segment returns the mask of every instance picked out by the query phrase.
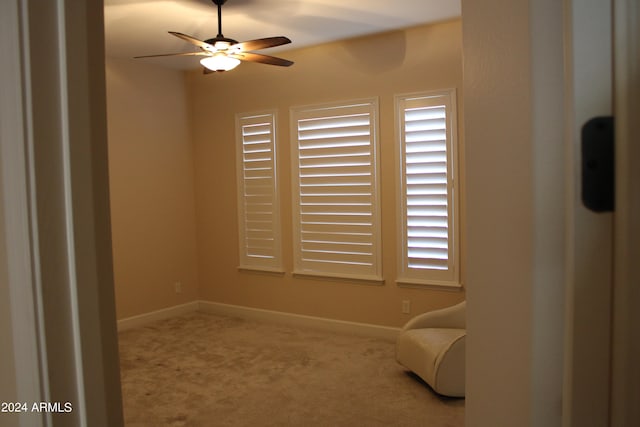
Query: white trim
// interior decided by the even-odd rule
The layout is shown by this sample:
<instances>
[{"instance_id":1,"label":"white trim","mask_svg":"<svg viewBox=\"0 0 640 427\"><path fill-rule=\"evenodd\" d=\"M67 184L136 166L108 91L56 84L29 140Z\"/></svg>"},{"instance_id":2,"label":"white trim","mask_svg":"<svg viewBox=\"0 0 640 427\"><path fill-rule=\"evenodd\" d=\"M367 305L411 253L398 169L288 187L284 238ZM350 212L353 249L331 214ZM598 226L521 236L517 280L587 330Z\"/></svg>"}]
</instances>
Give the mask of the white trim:
<instances>
[{"instance_id":1,"label":"white trim","mask_svg":"<svg viewBox=\"0 0 640 427\"><path fill-rule=\"evenodd\" d=\"M428 289L450 291L461 291L465 288L461 283L445 281L429 280L420 280L409 278L396 278L396 283L399 287L403 287L423 289Z\"/></svg>"},{"instance_id":2,"label":"white trim","mask_svg":"<svg viewBox=\"0 0 640 427\"><path fill-rule=\"evenodd\" d=\"M238 226L239 254L239 269L274 271L281 271L283 262L282 251L282 240L280 206L280 177L278 170L277 128L278 124L278 113L276 109L272 109L257 112L237 113L235 117L236 147L236 179ZM245 149L247 148L244 133L245 126L264 125L266 121L270 127L269 154L271 158L270 166L272 174L270 182L271 198L271 227L270 232L273 239L273 253L259 254L261 247L247 244L250 232L248 225L251 213L246 211L248 201L247 196L248 187L255 191L255 186L251 186L251 179L246 179L245 174L248 168L251 172L256 173L255 167L251 169L251 161L245 161ZM262 141L261 145L266 145L266 141ZM264 244L264 239L260 239Z\"/></svg>"},{"instance_id":3,"label":"white trim","mask_svg":"<svg viewBox=\"0 0 640 427\"><path fill-rule=\"evenodd\" d=\"M585 208L580 198L581 188L581 127L592 117L611 115L613 111L612 48L612 0L589 2L574 0L565 0L565 78L566 156L566 214L565 237L567 246L565 256L566 281L564 315L563 413L563 427L591 425L610 425L611 379L610 371L611 355L611 296L613 269L613 213L593 213ZM534 279L542 278L539 265L532 265L532 271L538 271ZM550 319L546 304L543 310L546 320ZM539 178L537 182L545 192L544 181ZM549 211L538 213L552 217L556 216ZM548 78L545 74L543 85L549 87ZM543 229L551 233L558 233L548 226ZM537 339L541 332L533 331ZM536 236L537 242L543 237Z\"/></svg>"},{"instance_id":4,"label":"white trim","mask_svg":"<svg viewBox=\"0 0 640 427\"><path fill-rule=\"evenodd\" d=\"M313 273L293 271L292 276L296 278L333 281L357 283L359 284L384 285L385 280L382 276L364 275L335 274L325 273L319 273L315 274Z\"/></svg>"},{"instance_id":5,"label":"white trim","mask_svg":"<svg viewBox=\"0 0 640 427\"><path fill-rule=\"evenodd\" d=\"M114 328L109 327L115 312L112 298L103 298L113 290L110 274L97 282L92 274L109 273L111 253L107 214L95 216L93 201L106 201L106 163L106 127L102 121L105 102L101 76L85 81L97 69L104 70L103 58L102 27L102 1L79 5L66 0L40 3L36 13L33 0L0 1L0 48L6 59L0 67L0 101L2 184L2 206L6 220L0 227L10 252L6 255L11 320L7 328L13 341L3 357L14 358L16 384L10 393L21 402L51 401L63 398L73 402L73 413L64 418L66 425L117 425L122 425L121 394L117 369L117 344ZM18 414L20 426L53 426L54 414L45 412L38 414L24 413ZM38 69L43 72L36 78L31 72L33 46L43 45L42 40L49 41L47 52ZM88 34L99 42L86 44ZM74 79L73 86L68 81L72 74Z\"/></svg>"},{"instance_id":6,"label":"white trim","mask_svg":"<svg viewBox=\"0 0 640 427\"><path fill-rule=\"evenodd\" d=\"M530 308L531 324L530 400L531 412L530 425L543 426L560 426L562 393L563 387L564 301L566 246L566 176L565 122L567 118L564 108L566 89L564 78L563 3L556 0L546 0L530 3L530 26L531 34L530 49L531 95L530 99L532 132L531 137L532 174L532 226L535 231L531 246L532 268L530 275L532 287Z\"/></svg>"},{"instance_id":7,"label":"white trim","mask_svg":"<svg viewBox=\"0 0 640 427\"><path fill-rule=\"evenodd\" d=\"M350 334L382 339L389 341L395 341L400 330L400 328L391 327L332 319L275 311L242 306L205 301L199 301L199 311L222 315L232 316L255 320L286 324L292 326L318 329L332 332Z\"/></svg>"},{"instance_id":8,"label":"white trim","mask_svg":"<svg viewBox=\"0 0 640 427\"><path fill-rule=\"evenodd\" d=\"M147 325L153 322L179 316L197 311L201 312L288 325L298 327L317 329L332 332L377 338L389 341L395 341L401 329L396 327L392 327L363 323L346 321L263 309L215 302L200 300L122 319L118 321L118 331L120 332Z\"/></svg>"},{"instance_id":9,"label":"white trim","mask_svg":"<svg viewBox=\"0 0 640 427\"><path fill-rule=\"evenodd\" d=\"M270 275L282 276L286 274L285 270L277 269L264 268L254 267L248 267L238 266L237 269L239 272Z\"/></svg>"},{"instance_id":10,"label":"white trim","mask_svg":"<svg viewBox=\"0 0 640 427\"><path fill-rule=\"evenodd\" d=\"M457 124L457 92L455 88L397 94L394 99L395 134L397 179L399 184L399 190L397 194L397 236L399 248L397 260L398 276L396 283L413 287L419 287L423 285L427 287L461 288L460 269L461 258L460 253L460 209L459 166ZM407 103L420 102L419 107L435 107L444 106L446 113L446 127L447 193L448 206L447 219L449 226L448 247L448 267L443 270L429 268L421 269L412 268L408 265L407 206L406 160L405 119Z\"/></svg>"},{"instance_id":11,"label":"white trim","mask_svg":"<svg viewBox=\"0 0 640 427\"><path fill-rule=\"evenodd\" d=\"M614 267L612 357L612 385L610 425L640 425L640 411L637 406L640 399L640 385L637 363L640 358L640 344L637 338L640 334L640 293L637 289L640 282L640 267L636 260L640 259L640 170L635 162L640 158L640 125L637 119L640 115L640 29L640 9L636 0L614 0L614 87L616 177L614 229Z\"/></svg>"},{"instance_id":12,"label":"white trim","mask_svg":"<svg viewBox=\"0 0 640 427\"><path fill-rule=\"evenodd\" d=\"M4 60L0 66L2 96L0 100L0 142L0 198L5 219L0 225L4 232L6 246L8 289L10 301L12 340L12 355L14 361L16 385L15 400L28 402L49 400L48 370L46 351L41 327L43 315L39 292L37 248L37 230L30 228L37 225L29 206L33 199L30 184L33 179L33 161L29 156L31 123L30 88L29 81L22 79L29 69L28 40L29 35L28 21L25 17L26 4L16 0L0 2L0 51L4 52ZM24 413L19 415L19 426L40 426L48 424L49 416L45 414L37 415ZM18 48L23 50L22 56Z\"/></svg>"},{"instance_id":13,"label":"white trim","mask_svg":"<svg viewBox=\"0 0 640 427\"><path fill-rule=\"evenodd\" d=\"M62 161L64 210L65 214L66 236L68 285L70 304L72 337L75 360L74 366L75 370L78 402L74 405L74 410L78 411L81 424L86 425L88 420L86 399L83 352L82 350L81 323L79 311L78 280L77 274L74 218L72 182L72 173L70 125L69 91L68 82L69 78L67 66L68 59L67 44L67 31L58 31L58 42L60 102L59 106ZM67 29L65 3L60 0L57 4L57 22L58 28Z\"/></svg>"},{"instance_id":14,"label":"white trim","mask_svg":"<svg viewBox=\"0 0 640 427\"><path fill-rule=\"evenodd\" d=\"M380 109L378 96L348 101L291 107L289 111L290 122L292 186L293 261L295 274L305 274L313 276L364 276L377 278L382 276L382 244L380 218L381 218L379 170L379 123ZM370 167L368 171L371 175L369 183L373 190L368 201L363 203L372 209L366 212L371 214L371 239L365 242L371 245L370 259L368 253L357 251L351 252L347 249L334 259L325 255L339 253L335 243L330 241L312 242L305 243L316 246L314 259L305 259L303 234L311 228L304 228L302 218L305 214L301 211L302 201L301 159L300 155L301 141L299 128L300 122L308 120L321 120L353 114L369 114L369 151ZM326 180L322 185L330 182L331 186L350 186L353 182L335 181L337 175L329 174L312 177ZM345 195L330 193L318 195L324 198L330 198L330 202L323 202L325 207L342 204L341 198ZM354 225L344 225L348 227L342 233L354 239L356 234L353 229ZM325 160L333 157L324 153L320 157ZM317 164L313 163L306 165L308 171ZM344 240L347 246L356 242ZM322 225L336 226L330 221ZM342 147L331 147L331 149L341 149ZM343 165L332 164L335 168ZM344 211L345 216L352 213ZM315 230L314 234L324 232ZM324 151L328 146L319 148ZM339 212L334 210L329 215ZM360 255L365 259L357 259ZM319 165L323 168L328 165Z\"/></svg>"},{"instance_id":15,"label":"white trim","mask_svg":"<svg viewBox=\"0 0 640 427\"><path fill-rule=\"evenodd\" d=\"M118 320L117 327L119 332L138 327L144 326L153 322L186 314L191 312L198 311L200 304L199 300L158 310L147 313Z\"/></svg>"}]
</instances>

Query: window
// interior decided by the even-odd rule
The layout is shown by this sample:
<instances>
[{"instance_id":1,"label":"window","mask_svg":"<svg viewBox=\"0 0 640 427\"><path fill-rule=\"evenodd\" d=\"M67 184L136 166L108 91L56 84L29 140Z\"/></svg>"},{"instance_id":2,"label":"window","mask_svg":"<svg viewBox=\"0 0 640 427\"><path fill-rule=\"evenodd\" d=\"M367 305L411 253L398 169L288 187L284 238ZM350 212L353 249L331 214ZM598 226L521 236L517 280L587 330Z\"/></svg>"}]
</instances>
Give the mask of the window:
<instances>
[{"instance_id":1,"label":"window","mask_svg":"<svg viewBox=\"0 0 640 427\"><path fill-rule=\"evenodd\" d=\"M259 114L237 114L236 119L237 141L237 171L239 226L240 268L269 271L282 271L280 230L279 197L276 163L275 127L276 117L275 111Z\"/></svg>"},{"instance_id":2,"label":"window","mask_svg":"<svg viewBox=\"0 0 640 427\"><path fill-rule=\"evenodd\" d=\"M457 223L458 198L457 194L455 136L456 125L455 90L433 93L396 96L396 103L401 176L400 203L400 263L398 284L459 286L459 262L458 247L459 233Z\"/></svg>"},{"instance_id":3,"label":"window","mask_svg":"<svg viewBox=\"0 0 640 427\"><path fill-rule=\"evenodd\" d=\"M293 197L294 273L301 274L381 281L379 208L376 157L378 104L375 98L343 105L331 105L296 108L291 109L291 122L293 173Z\"/></svg>"}]
</instances>

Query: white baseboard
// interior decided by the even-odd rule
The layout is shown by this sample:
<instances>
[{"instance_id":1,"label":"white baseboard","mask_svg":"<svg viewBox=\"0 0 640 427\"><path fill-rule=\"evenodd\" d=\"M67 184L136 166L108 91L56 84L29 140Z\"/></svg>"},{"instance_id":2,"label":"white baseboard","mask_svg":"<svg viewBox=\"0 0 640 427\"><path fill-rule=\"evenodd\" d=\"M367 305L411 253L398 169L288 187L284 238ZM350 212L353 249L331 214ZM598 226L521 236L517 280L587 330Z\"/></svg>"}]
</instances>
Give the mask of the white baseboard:
<instances>
[{"instance_id":1,"label":"white baseboard","mask_svg":"<svg viewBox=\"0 0 640 427\"><path fill-rule=\"evenodd\" d=\"M265 321L324 330L335 332L345 333L377 338L395 342L400 328L389 327L369 324L337 320L261 309L206 301L199 301L199 311L206 312L255 320Z\"/></svg>"},{"instance_id":2,"label":"white baseboard","mask_svg":"<svg viewBox=\"0 0 640 427\"><path fill-rule=\"evenodd\" d=\"M389 341L395 341L401 328L389 327L363 323L353 322L268 310L228 304L205 301L195 301L179 305L119 320L117 324L118 332L133 328L143 326L156 321L178 316L195 311L199 311L222 315L238 317L242 318L290 325L300 327L305 327L329 331L377 338Z\"/></svg>"},{"instance_id":3,"label":"white baseboard","mask_svg":"<svg viewBox=\"0 0 640 427\"><path fill-rule=\"evenodd\" d=\"M200 301L191 302L159 310L118 320L117 325L118 331L122 331L136 327L140 327L155 321L178 316L198 310L200 305Z\"/></svg>"}]
</instances>

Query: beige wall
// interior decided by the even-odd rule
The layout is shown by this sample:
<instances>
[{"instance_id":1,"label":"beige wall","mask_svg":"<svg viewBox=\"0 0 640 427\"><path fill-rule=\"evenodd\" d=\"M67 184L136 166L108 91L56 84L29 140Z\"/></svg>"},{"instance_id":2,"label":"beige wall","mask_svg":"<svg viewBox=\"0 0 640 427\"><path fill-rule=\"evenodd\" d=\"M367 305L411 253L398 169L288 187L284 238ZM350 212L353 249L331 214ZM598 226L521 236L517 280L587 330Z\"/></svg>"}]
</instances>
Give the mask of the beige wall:
<instances>
[{"instance_id":1,"label":"beige wall","mask_svg":"<svg viewBox=\"0 0 640 427\"><path fill-rule=\"evenodd\" d=\"M229 73L209 75L194 70L187 77L191 119L196 161L196 189L197 199L200 297L205 300L352 321L395 326L402 325L410 316L434 308L449 305L464 299L464 292L401 288L396 285L397 227L396 208L397 170L394 134L394 95L409 92L450 88L457 88L460 123L462 119L462 67L461 22L453 21L275 54L297 62L293 67L285 68L246 63ZM384 286L357 284L333 281L292 278L291 192L289 134L289 108L293 106L354 99L378 95L380 106L380 137L383 261ZM234 118L236 113L272 109L278 110L278 157L281 182L281 212L283 231L285 276L238 272L238 243L235 172L235 139ZM401 314L401 300L411 300L412 315Z\"/></svg>"},{"instance_id":2,"label":"beige wall","mask_svg":"<svg viewBox=\"0 0 640 427\"><path fill-rule=\"evenodd\" d=\"M195 213L193 178L193 156L187 114L187 103L182 72L158 68L132 60L108 59L107 64L107 94L113 250L117 315L120 319L195 300L198 296L198 280L196 264ZM173 282L182 282L182 293L176 295Z\"/></svg>"},{"instance_id":3,"label":"beige wall","mask_svg":"<svg viewBox=\"0 0 640 427\"><path fill-rule=\"evenodd\" d=\"M470 256L467 263L469 278L467 324L467 422L469 426L510 425L530 425L531 411L531 323L533 224L532 135L531 115L528 8L527 1L512 2L511 7L497 6L497 2L485 1L480 4L464 3L464 27L465 69L465 92L467 151L467 237ZM496 400L498 388L502 397ZM494 8L487 8L487 3L493 3Z\"/></svg>"},{"instance_id":4,"label":"beige wall","mask_svg":"<svg viewBox=\"0 0 640 427\"><path fill-rule=\"evenodd\" d=\"M562 3L552 0L527 1L463 0L463 21L467 207L468 289L467 296L466 425L470 427L501 426L562 426L562 373L564 336L565 250L565 146L563 121L564 91Z\"/></svg>"}]
</instances>

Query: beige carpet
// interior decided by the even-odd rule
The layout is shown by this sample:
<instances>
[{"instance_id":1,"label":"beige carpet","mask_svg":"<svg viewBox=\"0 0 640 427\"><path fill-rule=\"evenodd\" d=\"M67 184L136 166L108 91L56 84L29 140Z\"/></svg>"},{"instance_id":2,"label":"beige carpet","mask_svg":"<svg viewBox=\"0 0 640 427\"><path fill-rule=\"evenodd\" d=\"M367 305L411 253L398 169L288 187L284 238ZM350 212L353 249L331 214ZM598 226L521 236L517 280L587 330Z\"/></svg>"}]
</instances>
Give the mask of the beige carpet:
<instances>
[{"instance_id":1,"label":"beige carpet","mask_svg":"<svg viewBox=\"0 0 640 427\"><path fill-rule=\"evenodd\" d=\"M251 321L202 313L193 313L120 333L121 372L126 426L399 426L460 427L464 425L464 400L444 398L436 395L428 386L395 363L393 343L381 340Z\"/></svg>"}]
</instances>

